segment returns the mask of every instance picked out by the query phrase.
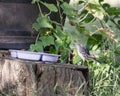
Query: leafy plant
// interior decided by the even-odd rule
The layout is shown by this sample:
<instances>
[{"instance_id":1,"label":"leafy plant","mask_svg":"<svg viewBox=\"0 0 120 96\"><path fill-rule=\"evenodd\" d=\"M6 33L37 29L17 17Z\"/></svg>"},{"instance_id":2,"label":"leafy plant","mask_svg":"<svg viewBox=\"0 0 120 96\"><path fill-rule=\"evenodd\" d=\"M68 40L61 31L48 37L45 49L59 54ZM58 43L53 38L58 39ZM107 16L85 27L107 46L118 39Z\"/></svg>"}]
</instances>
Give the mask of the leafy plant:
<instances>
[{"instance_id":1,"label":"leafy plant","mask_svg":"<svg viewBox=\"0 0 120 96\"><path fill-rule=\"evenodd\" d=\"M56 6L55 4L51 4L41 0L32 0L33 4L37 3L40 13L40 14L36 21L33 25L33 27L38 33L35 44L30 45L30 50L33 51L48 51L51 53L61 54L60 62L70 62L68 63L78 64L81 59L78 55L75 48L74 49L71 47L75 42L76 41L81 43L87 46L89 46L90 52L96 53L98 58L101 62L101 64L99 64L93 61L91 62L86 62L86 65L89 67L90 71L90 86L89 90L90 96L107 96L105 95L114 96L119 96L120 94L119 89L120 91L120 67L119 69L120 62L119 64L120 58L120 49L119 51L120 45L119 40L120 32L119 34L120 26L119 28L120 22L119 17L120 13L119 8L111 7L109 4L103 3L103 0L78 0L77 4L74 6L72 6L66 2L62 0L56 0ZM53 12L58 12L60 16L60 22L52 21L49 15ZM46 7L49 11L50 12L46 13L42 12L41 8L41 4ZM62 17L64 13L67 17L67 19L65 25L63 25L63 19ZM59 10L62 9L63 11Z\"/></svg>"},{"instance_id":2,"label":"leafy plant","mask_svg":"<svg viewBox=\"0 0 120 96\"><path fill-rule=\"evenodd\" d=\"M39 10L40 14L37 19L35 23L33 25L33 29L38 32L38 36L37 36L35 44L31 44L30 49L32 51L43 52L43 51L56 54L60 54L61 55L60 62L68 62L68 59L71 52L70 49L69 44L70 46L71 41L69 37L67 35L65 31L64 33L63 26L63 22L57 22L53 20L51 20L50 15L53 12L58 12L60 16L61 21L63 21L62 15L63 13L61 11L60 7L59 7L61 2L64 2L60 0L56 1L57 2L56 6L55 4L51 4L46 2L44 2L41 0L32 0L33 5L34 4L37 3ZM49 11L48 13L43 12L41 8L41 5L45 6Z\"/></svg>"}]
</instances>

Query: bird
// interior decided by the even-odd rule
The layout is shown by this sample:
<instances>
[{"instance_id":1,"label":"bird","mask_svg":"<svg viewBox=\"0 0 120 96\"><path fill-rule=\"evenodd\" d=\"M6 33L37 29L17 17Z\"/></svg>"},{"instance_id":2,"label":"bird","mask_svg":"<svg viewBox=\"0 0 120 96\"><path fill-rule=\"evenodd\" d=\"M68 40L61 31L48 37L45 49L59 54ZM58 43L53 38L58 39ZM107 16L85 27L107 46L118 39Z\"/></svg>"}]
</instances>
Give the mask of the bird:
<instances>
[{"instance_id":1,"label":"bird","mask_svg":"<svg viewBox=\"0 0 120 96\"><path fill-rule=\"evenodd\" d=\"M81 44L77 43L75 44L76 46L77 52L79 56L80 56L83 61L83 64L87 59L87 61L90 60L94 60L98 62L99 62L95 57L91 55L87 47L86 47Z\"/></svg>"}]
</instances>

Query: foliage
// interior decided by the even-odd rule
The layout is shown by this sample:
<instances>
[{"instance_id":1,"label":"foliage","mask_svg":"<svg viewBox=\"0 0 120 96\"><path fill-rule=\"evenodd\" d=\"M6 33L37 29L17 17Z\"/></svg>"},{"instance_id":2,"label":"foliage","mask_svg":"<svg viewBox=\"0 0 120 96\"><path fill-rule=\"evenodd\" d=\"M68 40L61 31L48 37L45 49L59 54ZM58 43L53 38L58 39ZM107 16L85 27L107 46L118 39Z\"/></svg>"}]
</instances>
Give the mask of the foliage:
<instances>
[{"instance_id":1,"label":"foliage","mask_svg":"<svg viewBox=\"0 0 120 96\"><path fill-rule=\"evenodd\" d=\"M75 42L79 42L87 46L89 46L90 52L92 52L97 55L98 58L101 62L101 64L97 63L94 61L86 62L85 65L89 66L90 72L90 87L89 91L91 96L107 96L105 95L114 96L118 96L120 95L119 90L120 92L120 67L119 69L120 63L120 42L119 44L120 38L119 40L120 32L119 34L120 26L120 22L119 18L120 14L119 8L111 7L109 4L103 3L103 0L78 0L77 4L72 6L66 2L62 0L56 0L57 4L56 5L47 3L40 0L33 0L32 3L37 3L39 8L40 14L36 21L33 25L33 28L38 32L38 36L36 40L36 43L31 45L30 48L31 51L45 51L46 47L50 47L48 51L52 53L61 54L60 62L67 62L75 64L78 64L81 59L80 58L77 53L75 48L73 49L72 47ZM60 21L64 21L62 17L64 13L67 17L67 22L64 27L63 22L56 22L56 21L51 20L49 16L52 12L59 12L60 17ZM40 6L41 4L48 8L49 12L50 13L43 13ZM62 9L63 11L59 10Z\"/></svg>"},{"instance_id":2,"label":"foliage","mask_svg":"<svg viewBox=\"0 0 120 96\"><path fill-rule=\"evenodd\" d=\"M70 38L67 36L66 31L65 33L63 29L63 25L62 23L64 22L57 22L53 20L51 20L50 15L53 11L53 13L55 12L59 12L60 16L61 16L61 20L59 21L62 21L62 15L61 11L59 7L60 6L60 2L64 2L62 1L57 1L57 5L52 4L45 2L44 2L40 0L33 0L32 2L33 4L37 3L38 5L38 9L39 7L40 14L37 19L35 23L32 25L34 29L38 32L38 36L37 36L35 44L31 44L30 49L32 51L43 52L43 51L61 55L60 62L67 62L70 54L70 48L69 46L71 42ZM45 6L49 11L49 13L42 12L41 5ZM66 2L65 4L67 4Z\"/></svg>"}]
</instances>

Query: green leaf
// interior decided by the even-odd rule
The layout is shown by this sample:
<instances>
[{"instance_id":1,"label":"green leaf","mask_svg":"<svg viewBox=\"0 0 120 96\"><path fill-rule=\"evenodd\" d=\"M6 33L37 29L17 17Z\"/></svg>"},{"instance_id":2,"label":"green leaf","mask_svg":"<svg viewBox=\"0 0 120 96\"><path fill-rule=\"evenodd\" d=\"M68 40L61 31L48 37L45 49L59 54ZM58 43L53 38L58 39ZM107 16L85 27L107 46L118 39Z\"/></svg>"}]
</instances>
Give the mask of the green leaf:
<instances>
[{"instance_id":1,"label":"green leaf","mask_svg":"<svg viewBox=\"0 0 120 96\"><path fill-rule=\"evenodd\" d=\"M34 44L31 44L30 47L30 51L31 51L43 52L43 47L42 42L39 41Z\"/></svg>"},{"instance_id":2,"label":"green leaf","mask_svg":"<svg viewBox=\"0 0 120 96\"><path fill-rule=\"evenodd\" d=\"M34 4L39 2L41 0L32 0L32 2L30 3Z\"/></svg>"},{"instance_id":3,"label":"green leaf","mask_svg":"<svg viewBox=\"0 0 120 96\"><path fill-rule=\"evenodd\" d=\"M46 16L39 16L37 19L38 24L40 28L53 28L49 21L48 17Z\"/></svg>"},{"instance_id":4,"label":"green leaf","mask_svg":"<svg viewBox=\"0 0 120 96\"><path fill-rule=\"evenodd\" d=\"M120 25L120 21L119 19L117 23Z\"/></svg>"},{"instance_id":5,"label":"green leaf","mask_svg":"<svg viewBox=\"0 0 120 96\"><path fill-rule=\"evenodd\" d=\"M51 12L58 12L58 11L57 7L53 4L43 3Z\"/></svg>"},{"instance_id":6,"label":"green leaf","mask_svg":"<svg viewBox=\"0 0 120 96\"><path fill-rule=\"evenodd\" d=\"M31 43L30 48L29 50L33 52L35 51L35 46L36 45L32 44Z\"/></svg>"},{"instance_id":7,"label":"green leaf","mask_svg":"<svg viewBox=\"0 0 120 96\"><path fill-rule=\"evenodd\" d=\"M87 45L93 45L100 44L100 43L102 40L102 35L98 34L93 34L92 36L88 38L87 43Z\"/></svg>"},{"instance_id":8,"label":"green leaf","mask_svg":"<svg viewBox=\"0 0 120 96\"><path fill-rule=\"evenodd\" d=\"M97 18L99 18L101 21L103 19L104 15L106 15L105 11L99 3L94 3L96 2L92 3L94 2L88 4L88 8L87 9L89 13L90 13Z\"/></svg>"},{"instance_id":9,"label":"green leaf","mask_svg":"<svg viewBox=\"0 0 120 96\"><path fill-rule=\"evenodd\" d=\"M79 0L78 4L79 3L80 4L84 3L84 0Z\"/></svg>"},{"instance_id":10,"label":"green leaf","mask_svg":"<svg viewBox=\"0 0 120 96\"><path fill-rule=\"evenodd\" d=\"M61 61L61 62L65 62L67 60L69 53L67 50L64 49L62 50L60 56L61 54L61 59L60 57Z\"/></svg>"},{"instance_id":11,"label":"green leaf","mask_svg":"<svg viewBox=\"0 0 120 96\"><path fill-rule=\"evenodd\" d=\"M84 34L84 35L89 37L89 30L87 30L85 26L78 26L80 25L76 26L77 30L82 34Z\"/></svg>"},{"instance_id":12,"label":"green leaf","mask_svg":"<svg viewBox=\"0 0 120 96\"><path fill-rule=\"evenodd\" d=\"M56 32L57 37L58 37L62 40L67 37L66 33L61 29L57 27Z\"/></svg>"},{"instance_id":13,"label":"green leaf","mask_svg":"<svg viewBox=\"0 0 120 96\"><path fill-rule=\"evenodd\" d=\"M81 60L80 56L78 55L74 57L73 60L73 64L78 64Z\"/></svg>"},{"instance_id":14,"label":"green leaf","mask_svg":"<svg viewBox=\"0 0 120 96\"><path fill-rule=\"evenodd\" d=\"M37 31L39 31L40 28L53 28L53 26L51 25L49 20L47 16L39 16L36 21L38 22L33 23L32 28L33 28Z\"/></svg>"},{"instance_id":15,"label":"green leaf","mask_svg":"<svg viewBox=\"0 0 120 96\"><path fill-rule=\"evenodd\" d=\"M48 36L47 39L47 43L50 44L54 44L54 37L52 36Z\"/></svg>"},{"instance_id":16,"label":"green leaf","mask_svg":"<svg viewBox=\"0 0 120 96\"><path fill-rule=\"evenodd\" d=\"M87 23L91 22L94 18L95 17L91 14L88 14L86 18L83 20Z\"/></svg>"},{"instance_id":17,"label":"green leaf","mask_svg":"<svg viewBox=\"0 0 120 96\"><path fill-rule=\"evenodd\" d=\"M37 32L40 28L40 27L38 23L33 23L32 26L32 28L36 30Z\"/></svg>"},{"instance_id":18,"label":"green leaf","mask_svg":"<svg viewBox=\"0 0 120 96\"><path fill-rule=\"evenodd\" d=\"M35 43L35 50L38 52L43 52L43 46L42 42L39 41Z\"/></svg>"},{"instance_id":19,"label":"green leaf","mask_svg":"<svg viewBox=\"0 0 120 96\"><path fill-rule=\"evenodd\" d=\"M105 11L110 15L120 15L120 8L112 7L109 8Z\"/></svg>"},{"instance_id":20,"label":"green leaf","mask_svg":"<svg viewBox=\"0 0 120 96\"><path fill-rule=\"evenodd\" d=\"M110 7L110 5L106 3L105 2L102 6L104 9L105 10L109 9Z\"/></svg>"},{"instance_id":21,"label":"green leaf","mask_svg":"<svg viewBox=\"0 0 120 96\"><path fill-rule=\"evenodd\" d=\"M63 5L62 3L60 7L64 10L62 11L67 15L72 16L76 13L75 12L74 8L70 5L68 3L64 2Z\"/></svg>"},{"instance_id":22,"label":"green leaf","mask_svg":"<svg viewBox=\"0 0 120 96\"><path fill-rule=\"evenodd\" d=\"M42 41L44 47L48 46L49 45L54 44L54 37L50 36L43 36L41 37L40 38L41 42Z\"/></svg>"},{"instance_id":23,"label":"green leaf","mask_svg":"<svg viewBox=\"0 0 120 96\"><path fill-rule=\"evenodd\" d=\"M105 0L99 0L99 2L103 2Z\"/></svg>"}]
</instances>

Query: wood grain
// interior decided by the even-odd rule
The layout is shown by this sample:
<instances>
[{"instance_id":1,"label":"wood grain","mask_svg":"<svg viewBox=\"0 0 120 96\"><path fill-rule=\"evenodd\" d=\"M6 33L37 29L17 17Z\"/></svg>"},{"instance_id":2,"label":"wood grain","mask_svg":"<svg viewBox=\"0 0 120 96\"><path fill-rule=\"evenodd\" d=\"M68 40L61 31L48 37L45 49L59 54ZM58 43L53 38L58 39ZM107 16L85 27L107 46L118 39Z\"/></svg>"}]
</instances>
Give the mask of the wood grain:
<instances>
[{"instance_id":1,"label":"wood grain","mask_svg":"<svg viewBox=\"0 0 120 96\"><path fill-rule=\"evenodd\" d=\"M83 75L83 71L89 72L87 67L70 65L71 64L47 63L43 62L31 61L15 59L1 59L0 62L0 94L5 94L11 96L9 95L16 96L77 96L85 94L85 96L87 96L87 85L88 81L86 77Z\"/></svg>"}]
</instances>

